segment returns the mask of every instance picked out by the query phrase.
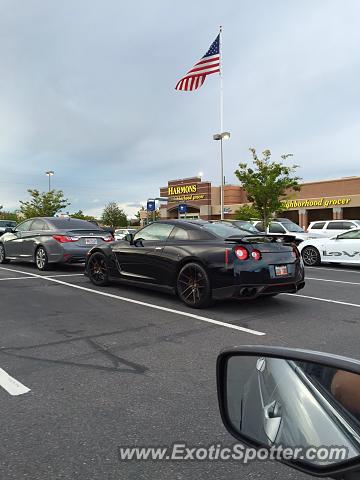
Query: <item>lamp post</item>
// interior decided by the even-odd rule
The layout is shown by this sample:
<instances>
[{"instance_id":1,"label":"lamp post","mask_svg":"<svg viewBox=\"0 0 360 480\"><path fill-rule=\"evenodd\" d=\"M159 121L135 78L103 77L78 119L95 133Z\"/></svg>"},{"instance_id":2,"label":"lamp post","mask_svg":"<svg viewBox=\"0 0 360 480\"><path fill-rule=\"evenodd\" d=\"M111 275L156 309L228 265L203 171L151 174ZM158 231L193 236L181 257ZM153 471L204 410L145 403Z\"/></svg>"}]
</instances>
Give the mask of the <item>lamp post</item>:
<instances>
[{"instance_id":1,"label":"lamp post","mask_svg":"<svg viewBox=\"0 0 360 480\"><path fill-rule=\"evenodd\" d=\"M50 177L54 175L54 171L49 171L51 170L45 172L45 173L48 177L48 190L50 193L51 187L51 182Z\"/></svg>"},{"instance_id":2,"label":"lamp post","mask_svg":"<svg viewBox=\"0 0 360 480\"><path fill-rule=\"evenodd\" d=\"M230 132L221 132L223 133L215 134L213 135L213 139L217 141L220 140L220 147L221 169L221 197L220 201L221 205L220 207L221 209L221 213L220 217L222 221L224 218L224 171L223 150L223 140L228 140L230 137Z\"/></svg>"}]
</instances>

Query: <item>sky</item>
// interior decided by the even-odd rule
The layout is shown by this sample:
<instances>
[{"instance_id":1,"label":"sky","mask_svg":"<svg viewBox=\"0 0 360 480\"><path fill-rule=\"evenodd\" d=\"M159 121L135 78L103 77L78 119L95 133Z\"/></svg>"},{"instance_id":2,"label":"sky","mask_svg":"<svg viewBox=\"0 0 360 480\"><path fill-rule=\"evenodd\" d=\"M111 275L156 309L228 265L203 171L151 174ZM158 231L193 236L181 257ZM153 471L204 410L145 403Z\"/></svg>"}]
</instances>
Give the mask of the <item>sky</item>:
<instances>
[{"instance_id":1,"label":"sky","mask_svg":"<svg viewBox=\"0 0 360 480\"><path fill-rule=\"evenodd\" d=\"M225 175L227 183L238 183L234 173L239 162L250 162L249 147L254 147L260 152L269 147L275 160L283 153L294 153L292 161L299 165L298 174L306 181L360 175L358 141L360 137L360 28L360 2L356 0L262 0L182 1L162 0L127 2L122 0L0 0L0 203L6 211L18 208L20 199L26 199L28 187L47 191L46 170L53 170L52 187L62 190L71 203L70 212L80 210L98 216L107 202L115 201L132 216L148 198L159 196L159 187L167 185L167 180L195 176L201 171L215 186L220 184L219 145L211 137L220 130L219 97L219 75L208 76L203 86L195 92L179 92L174 89L177 82L207 50L223 24L224 130L231 131L231 138L224 146Z\"/></svg>"}]
</instances>

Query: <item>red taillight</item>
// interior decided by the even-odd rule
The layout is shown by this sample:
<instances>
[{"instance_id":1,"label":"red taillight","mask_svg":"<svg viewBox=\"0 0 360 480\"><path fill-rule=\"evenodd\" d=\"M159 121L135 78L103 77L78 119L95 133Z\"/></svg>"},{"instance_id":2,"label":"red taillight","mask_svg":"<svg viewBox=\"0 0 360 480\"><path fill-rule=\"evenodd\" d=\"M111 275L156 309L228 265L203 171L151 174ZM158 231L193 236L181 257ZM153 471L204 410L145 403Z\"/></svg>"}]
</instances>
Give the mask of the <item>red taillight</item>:
<instances>
[{"instance_id":1,"label":"red taillight","mask_svg":"<svg viewBox=\"0 0 360 480\"><path fill-rule=\"evenodd\" d=\"M236 257L240 260L244 260L248 259L249 255L249 254L246 248L242 246L236 246L234 250Z\"/></svg>"},{"instance_id":2,"label":"red taillight","mask_svg":"<svg viewBox=\"0 0 360 480\"><path fill-rule=\"evenodd\" d=\"M251 256L254 260L259 261L261 258L261 253L260 251L255 249L251 252Z\"/></svg>"},{"instance_id":3,"label":"red taillight","mask_svg":"<svg viewBox=\"0 0 360 480\"><path fill-rule=\"evenodd\" d=\"M64 243L75 242L79 239L75 237L73 237L62 235L53 235L52 237L57 241L60 243Z\"/></svg>"},{"instance_id":4,"label":"red taillight","mask_svg":"<svg viewBox=\"0 0 360 480\"><path fill-rule=\"evenodd\" d=\"M103 240L106 242L110 242L114 241L114 238L111 234L105 237L103 237Z\"/></svg>"}]
</instances>

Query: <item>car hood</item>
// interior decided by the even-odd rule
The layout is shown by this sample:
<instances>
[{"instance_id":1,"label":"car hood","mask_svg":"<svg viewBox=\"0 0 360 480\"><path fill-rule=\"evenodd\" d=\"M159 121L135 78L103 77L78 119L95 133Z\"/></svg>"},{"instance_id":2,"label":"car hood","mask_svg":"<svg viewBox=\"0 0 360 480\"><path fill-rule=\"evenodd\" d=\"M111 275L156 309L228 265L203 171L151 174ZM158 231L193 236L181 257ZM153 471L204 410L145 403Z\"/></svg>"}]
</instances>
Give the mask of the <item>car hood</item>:
<instances>
[{"instance_id":1,"label":"car hood","mask_svg":"<svg viewBox=\"0 0 360 480\"><path fill-rule=\"evenodd\" d=\"M297 232L292 234L296 236L296 237L302 239L302 240L315 239L319 239L326 238L326 236L325 235L316 233Z\"/></svg>"}]
</instances>

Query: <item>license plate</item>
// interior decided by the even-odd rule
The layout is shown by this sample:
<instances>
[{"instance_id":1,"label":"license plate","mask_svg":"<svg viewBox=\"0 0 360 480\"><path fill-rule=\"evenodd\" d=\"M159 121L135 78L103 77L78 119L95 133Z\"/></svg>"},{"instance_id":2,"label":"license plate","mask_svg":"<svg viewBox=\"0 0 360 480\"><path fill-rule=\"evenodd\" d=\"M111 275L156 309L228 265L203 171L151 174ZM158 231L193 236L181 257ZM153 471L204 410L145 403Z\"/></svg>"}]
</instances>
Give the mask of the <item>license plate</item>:
<instances>
[{"instance_id":1,"label":"license plate","mask_svg":"<svg viewBox=\"0 0 360 480\"><path fill-rule=\"evenodd\" d=\"M88 245L96 245L97 243L97 239L95 238L86 238L85 240L85 244Z\"/></svg>"},{"instance_id":2,"label":"license plate","mask_svg":"<svg viewBox=\"0 0 360 480\"><path fill-rule=\"evenodd\" d=\"M281 276L288 275L288 272L287 265L282 265L278 266L275 266L275 275L277 276Z\"/></svg>"}]
</instances>

